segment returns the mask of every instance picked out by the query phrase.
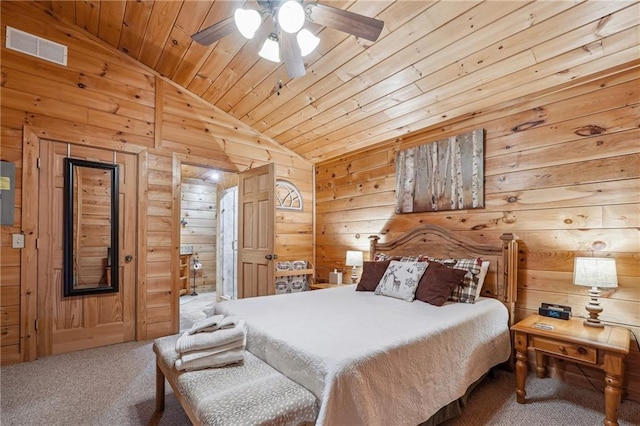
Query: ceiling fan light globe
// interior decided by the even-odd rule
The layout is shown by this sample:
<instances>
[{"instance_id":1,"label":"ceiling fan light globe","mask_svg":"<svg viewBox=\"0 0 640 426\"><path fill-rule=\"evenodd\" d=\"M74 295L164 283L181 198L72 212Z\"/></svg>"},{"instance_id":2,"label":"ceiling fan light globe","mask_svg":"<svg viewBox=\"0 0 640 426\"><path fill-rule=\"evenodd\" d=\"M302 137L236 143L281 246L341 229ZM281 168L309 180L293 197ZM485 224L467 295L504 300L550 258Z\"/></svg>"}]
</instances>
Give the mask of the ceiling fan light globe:
<instances>
[{"instance_id":1,"label":"ceiling fan light globe","mask_svg":"<svg viewBox=\"0 0 640 426\"><path fill-rule=\"evenodd\" d=\"M290 0L283 3L280 7L277 14L277 20L279 25L285 32L293 34L299 31L304 24L305 18L305 13L301 4L295 0Z\"/></svg>"},{"instance_id":2,"label":"ceiling fan light globe","mask_svg":"<svg viewBox=\"0 0 640 426\"><path fill-rule=\"evenodd\" d=\"M264 43L260 51L259 52L259 56L270 61L278 63L280 62L280 55L278 39L277 34L271 33Z\"/></svg>"},{"instance_id":3,"label":"ceiling fan light globe","mask_svg":"<svg viewBox=\"0 0 640 426\"><path fill-rule=\"evenodd\" d=\"M261 17L259 12L255 10L251 9L247 10L241 8L235 9L234 18L236 26L240 32L244 37L251 40L254 36L261 23Z\"/></svg>"},{"instance_id":4,"label":"ceiling fan light globe","mask_svg":"<svg viewBox=\"0 0 640 426\"><path fill-rule=\"evenodd\" d=\"M306 29L303 29L297 34L296 38L301 51L301 55L304 57L313 52L319 43L320 39L312 33Z\"/></svg>"}]
</instances>

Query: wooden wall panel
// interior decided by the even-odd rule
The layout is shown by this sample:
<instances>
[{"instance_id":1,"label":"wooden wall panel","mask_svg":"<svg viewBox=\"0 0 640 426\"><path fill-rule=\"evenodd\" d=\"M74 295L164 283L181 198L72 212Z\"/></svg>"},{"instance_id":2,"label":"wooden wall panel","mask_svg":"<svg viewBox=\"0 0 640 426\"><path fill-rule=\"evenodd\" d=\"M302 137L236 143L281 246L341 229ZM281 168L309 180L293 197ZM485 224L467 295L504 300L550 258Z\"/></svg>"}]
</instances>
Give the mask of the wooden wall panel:
<instances>
[{"instance_id":1,"label":"wooden wall panel","mask_svg":"<svg viewBox=\"0 0 640 426\"><path fill-rule=\"evenodd\" d=\"M638 67L525 102L526 110L520 105L511 105L495 114L478 115L468 120L428 129L404 139L390 141L380 147L319 164L316 168L317 250L317 278L324 279L335 268L348 272L344 265L346 251L355 249L368 252L368 235L377 234L389 239L419 224L429 223L460 232L478 242L497 241L502 232L512 232L520 237L518 319L535 312L542 301L571 305L576 316L586 316L585 305L588 299L585 289L572 284L573 258L577 256L605 256L617 259L619 289L604 294L602 320L626 326L640 336L640 149L638 142L640 121L640 76ZM398 150L469 131L475 128L485 128L485 209L394 215L395 155ZM640 378L632 376L629 385L636 399L640 398ZM636 365L640 362L640 354L634 349L627 364Z\"/></svg>"},{"instance_id":2,"label":"wooden wall panel","mask_svg":"<svg viewBox=\"0 0 640 426\"><path fill-rule=\"evenodd\" d=\"M106 140L109 149L138 153L140 159L139 194L139 229L137 333L137 339L149 339L178 332L178 297L174 288L179 244L176 221L181 216L174 199L175 156L191 159L190 163L204 165L235 172L271 162L276 164L277 174L302 187L306 205L304 213L284 213L278 215L278 222L286 224L282 231L297 238L286 238L278 250L287 253L312 253L312 166L262 134L194 96L167 83L156 73L94 37L96 31L106 31L105 38L120 38L121 49L135 49L142 43L153 43L152 37L97 26L99 17L67 8L56 2L56 10L73 21L79 12L87 31L54 18L29 2L1 2L1 36L4 41L8 25L68 46L68 65L64 67L6 49L3 42L0 87L0 134L2 141L1 160L15 162L17 177L22 176L23 137L25 127L38 129L37 137L54 139L92 146L104 146ZM0 284L0 349L2 363L20 362L36 357L22 345L32 319L25 308L29 295L21 285L21 250L11 248L11 234L22 231L23 207L21 181L18 177L16 188L15 222L13 226L2 226L0 237L0 266L3 275ZM155 14L154 19L160 19L164 11L148 2L111 4L109 13L131 20L138 14ZM156 51L145 53L144 62L153 63L159 59Z\"/></svg>"},{"instance_id":3,"label":"wooden wall panel","mask_svg":"<svg viewBox=\"0 0 640 426\"><path fill-rule=\"evenodd\" d=\"M193 254L192 259L196 259L202 264L202 268L195 275L195 284L198 291L216 291L217 249L217 212L218 188L216 183L205 179L187 178L183 176L181 182L181 211L180 215L187 223L180 228L180 245L193 246ZM190 265L189 288L193 287L193 271Z\"/></svg>"}]
</instances>

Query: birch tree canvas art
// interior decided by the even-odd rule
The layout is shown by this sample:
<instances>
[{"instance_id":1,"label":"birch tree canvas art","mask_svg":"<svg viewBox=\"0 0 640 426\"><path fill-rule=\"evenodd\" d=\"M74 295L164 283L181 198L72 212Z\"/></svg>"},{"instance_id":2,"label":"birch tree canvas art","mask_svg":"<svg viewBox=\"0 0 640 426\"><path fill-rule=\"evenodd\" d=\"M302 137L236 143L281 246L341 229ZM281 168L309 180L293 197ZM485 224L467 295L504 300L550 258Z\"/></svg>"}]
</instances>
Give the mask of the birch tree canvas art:
<instances>
[{"instance_id":1,"label":"birch tree canvas art","mask_svg":"<svg viewBox=\"0 0 640 426\"><path fill-rule=\"evenodd\" d=\"M434 142L399 151L396 160L396 213L407 213L484 208L484 186L483 163L484 129L477 129L470 132Z\"/></svg>"}]
</instances>

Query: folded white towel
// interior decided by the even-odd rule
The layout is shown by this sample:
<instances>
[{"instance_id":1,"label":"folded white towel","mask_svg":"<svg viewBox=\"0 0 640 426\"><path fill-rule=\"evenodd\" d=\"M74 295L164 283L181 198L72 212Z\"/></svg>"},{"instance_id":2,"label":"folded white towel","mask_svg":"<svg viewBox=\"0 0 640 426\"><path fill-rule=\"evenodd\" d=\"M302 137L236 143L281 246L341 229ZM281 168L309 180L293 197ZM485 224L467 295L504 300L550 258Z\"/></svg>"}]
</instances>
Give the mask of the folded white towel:
<instances>
[{"instance_id":1,"label":"folded white towel","mask_svg":"<svg viewBox=\"0 0 640 426\"><path fill-rule=\"evenodd\" d=\"M235 341L224 345L218 346L217 347L182 353L180 357L183 363L188 363L199 359L231 350L242 348L244 349L246 345L246 337L242 340Z\"/></svg>"},{"instance_id":2,"label":"folded white towel","mask_svg":"<svg viewBox=\"0 0 640 426\"><path fill-rule=\"evenodd\" d=\"M197 322L193 325L189 331L189 334L193 334L203 332L210 332L222 329L231 328L236 326L239 322L239 318L234 316L214 315L214 316L206 318Z\"/></svg>"},{"instance_id":3,"label":"folded white towel","mask_svg":"<svg viewBox=\"0 0 640 426\"><path fill-rule=\"evenodd\" d=\"M232 328L228 328L211 332L191 334L187 331L176 341L176 352L181 353L212 348L243 340L245 336L245 324L244 320L240 320L236 326Z\"/></svg>"},{"instance_id":4,"label":"folded white towel","mask_svg":"<svg viewBox=\"0 0 640 426\"><path fill-rule=\"evenodd\" d=\"M175 363L175 368L180 371L190 371L208 368L220 367L231 364L240 362L244 360L244 347L240 347L240 348L228 350L223 352L206 356L187 362L181 359L177 359Z\"/></svg>"},{"instance_id":5,"label":"folded white towel","mask_svg":"<svg viewBox=\"0 0 640 426\"><path fill-rule=\"evenodd\" d=\"M223 319L224 319L224 315L220 314L205 318L194 323L188 332L189 334L193 334L204 331L212 331L211 328L217 328Z\"/></svg>"}]
</instances>

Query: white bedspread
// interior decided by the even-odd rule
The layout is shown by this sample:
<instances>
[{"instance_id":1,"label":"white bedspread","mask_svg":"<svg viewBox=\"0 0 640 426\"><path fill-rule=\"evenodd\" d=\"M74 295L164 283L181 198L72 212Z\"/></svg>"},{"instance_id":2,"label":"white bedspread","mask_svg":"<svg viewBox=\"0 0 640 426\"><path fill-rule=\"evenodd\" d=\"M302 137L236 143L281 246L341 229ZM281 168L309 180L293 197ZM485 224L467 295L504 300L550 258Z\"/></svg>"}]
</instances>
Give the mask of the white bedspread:
<instances>
[{"instance_id":1,"label":"white bedspread","mask_svg":"<svg viewBox=\"0 0 640 426\"><path fill-rule=\"evenodd\" d=\"M507 309L498 301L482 297L474 304L448 303L439 308L420 301L408 302L366 292L356 292L353 284L316 291L229 301L216 304L216 312L245 318L247 329L247 349L284 374L313 392L320 401L319 425L416 425L432 416L438 409L463 395L469 385L481 377L491 367L508 359L510 348Z\"/></svg>"}]
</instances>

